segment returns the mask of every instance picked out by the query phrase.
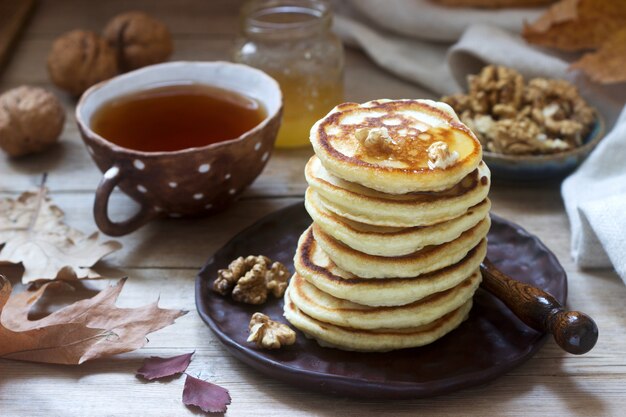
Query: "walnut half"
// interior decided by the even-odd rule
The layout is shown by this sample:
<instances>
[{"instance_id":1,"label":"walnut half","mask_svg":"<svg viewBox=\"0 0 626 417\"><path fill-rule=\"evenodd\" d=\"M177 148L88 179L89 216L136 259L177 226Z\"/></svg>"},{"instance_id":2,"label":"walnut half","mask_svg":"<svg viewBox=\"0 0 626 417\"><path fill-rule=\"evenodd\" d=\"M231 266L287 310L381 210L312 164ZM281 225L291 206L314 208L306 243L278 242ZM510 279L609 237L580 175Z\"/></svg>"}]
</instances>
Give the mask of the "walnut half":
<instances>
[{"instance_id":1,"label":"walnut half","mask_svg":"<svg viewBox=\"0 0 626 417\"><path fill-rule=\"evenodd\" d=\"M237 258L229 264L228 269L220 269L217 277L213 284L213 291L223 295L231 294L232 298L236 301L251 304L261 304L266 301L269 293L277 298L282 297L287 286L290 274L287 268L279 262L273 262L268 258L264 256L247 256L246 258L242 257Z\"/></svg>"},{"instance_id":2,"label":"walnut half","mask_svg":"<svg viewBox=\"0 0 626 417\"><path fill-rule=\"evenodd\" d=\"M392 152L395 142L390 136L387 127L382 127L380 128L363 128L356 130L354 135L360 146L368 155L380 157L382 156L386 157Z\"/></svg>"},{"instance_id":3,"label":"walnut half","mask_svg":"<svg viewBox=\"0 0 626 417\"><path fill-rule=\"evenodd\" d=\"M251 318L249 325L249 333L248 342L254 342L259 347L267 349L277 349L283 346L295 344L296 334L291 328L286 325L270 319L267 315L257 312Z\"/></svg>"},{"instance_id":4,"label":"walnut half","mask_svg":"<svg viewBox=\"0 0 626 417\"><path fill-rule=\"evenodd\" d=\"M523 96L524 81L522 75L513 69L501 66L488 65L477 75L468 76L469 92L470 101L472 110L478 114L487 114L497 111L507 113L513 113L520 108Z\"/></svg>"},{"instance_id":5,"label":"walnut half","mask_svg":"<svg viewBox=\"0 0 626 417\"><path fill-rule=\"evenodd\" d=\"M457 152L455 151L451 153L448 146L445 142L440 141L436 141L431 144L428 149L428 157L429 155L428 165L430 169L435 169L439 168L444 169L454 164L458 160L459 156Z\"/></svg>"}]
</instances>

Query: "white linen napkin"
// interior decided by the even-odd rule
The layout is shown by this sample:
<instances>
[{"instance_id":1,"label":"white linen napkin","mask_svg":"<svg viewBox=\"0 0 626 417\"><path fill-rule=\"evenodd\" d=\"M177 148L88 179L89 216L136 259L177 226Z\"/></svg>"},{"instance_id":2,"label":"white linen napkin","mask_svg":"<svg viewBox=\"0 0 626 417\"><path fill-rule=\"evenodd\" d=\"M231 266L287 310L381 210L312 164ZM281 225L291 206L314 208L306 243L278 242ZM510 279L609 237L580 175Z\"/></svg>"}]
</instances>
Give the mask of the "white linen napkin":
<instances>
[{"instance_id":1,"label":"white linen napkin","mask_svg":"<svg viewBox=\"0 0 626 417\"><path fill-rule=\"evenodd\" d=\"M562 186L562 192L572 231L572 254L579 266L588 268L612 266L626 283L626 109L625 107L613 129L577 171L565 180Z\"/></svg>"},{"instance_id":2,"label":"white linen napkin","mask_svg":"<svg viewBox=\"0 0 626 417\"><path fill-rule=\"evenodd\" d=\"M541 12L536 9L504 9L496 11L442 7L424 0L350 0L352 7L360 12L361 16L342 6L335 18L334 29L346 44L360 48L379 65L400 77L419 84L441 95L462 91L466 83L466 76L477 72L485 65L491 63L515 68L527 78L540 76L567 79L577 85L581 93L603 116L610 132L579 170L564 182L562 192L572 231L572 254L579 267L614 267L626 283L626 171L626 107L617 122L618 116L626 101L626 85L600 86L592 83L582 74L568 70L570 57L528 44L518 35L524 20L532 20ZM457 41L447 44L440 41Z\"/></svg>"}]
</instances>

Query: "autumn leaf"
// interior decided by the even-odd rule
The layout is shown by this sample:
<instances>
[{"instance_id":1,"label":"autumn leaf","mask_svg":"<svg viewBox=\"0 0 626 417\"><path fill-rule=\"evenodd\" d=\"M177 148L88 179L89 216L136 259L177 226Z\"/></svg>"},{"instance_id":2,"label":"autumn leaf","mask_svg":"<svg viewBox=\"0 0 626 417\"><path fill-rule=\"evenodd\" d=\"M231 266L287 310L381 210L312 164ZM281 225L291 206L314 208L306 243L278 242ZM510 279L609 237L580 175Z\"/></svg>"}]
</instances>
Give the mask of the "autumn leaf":
<instances>
[{"instance_id":1,"label":"autumn leaf","mask_svg":"<svg viewBox=\"0 0 626 417\"><path fill-rule=\"evenodd\" d=\"M98 232L87 236L63 223L64 213L48 198L46 187L42 187L38 192L25 192L16 200L9 198L0 200L0 265L21 263L24 267L23 284L43 279L69 280L87 278L98 278L101 276L89 268L103 257L121 248L121 244L115 241L98 242Z\"/></svg>"},{"instance_id":2,"label":"autumn leaf","mask_svg":"<svg viewBox=\"0 0 626 417\"><path fill-rule=\"evenodd\" d=\"M125 279L120 280L115 285L107 287L92 298L82 300L54 312L42 319L32 321L27 318L31 308L45 293L50 287L68 285L58 281L47 282L35 290L28 290L22 293L11 295L11 286L8 280L0 275L0 358L36 362L63 364L79 364L89 360L127 352L140 348L147 342L146 335L169 325L187 312L159 308L157 302L137 308L117 308L115 303L124 286Z\"/></svg>"},{"instance_id":3,"label":"autumn leaf","mask_svg":"<svg viewBox=\"0 0 626 417\"><path fill-rule=\"evenodd\" d=\"M597 52L586 54L579 60L570 66L574 69L579 69L586 73L593 81L606 84L622 82L626 82L626 27L611 36Z\"/></svg>"},{"instance_id":4,"label":"autumn leaf","mask_svg":"<svg viewBox=\"0 0 626 417\"><path fill-rule=\"evenodd\" d=\"M185 382L183 393L183 402L185 405L198 407L206 412L213 413L226 413L227 407L231 402L231 398L228 391L218 385L187 375Z\"/></svg>"},{"instance_id":5,"label":"autumn leaf","mask_svg":"<svg viewBox=\"0 0 626 417\"><path fill-rule=\"evenodd\" d=\"M616 32L626 26L626 2L622 0L563 0L550 7L537 21L524 27L523 36L529 42L544 46L552 47L567 51L576 51L599 48Z\"/></svg>"},{"instance_id":6,"label":"autumn leaf","mask_svg":"<svg viewBox=\"0 0 626 417\"><path fill-rule=\"evenodd\" d=\"M562 0L550 8L533 23L524 27L523 35L527 41L544 46L556 48L567 51L597 50L584 55L570 66L571 69L579 69L586 73L593 81L605 84L622 82L626 82L626 5L626 1L604 0Z\"/></svg>"},{"instance_id":7,"label":"autumn leaf","mask_svg":"<svg viewBox=\"0 0 626 417\"><path fill-rule=\"evenodd\" d=\"M152 357L145 359L141 368L137 371L137 375L143 377L144 379L151 380L167 377L183 373L187 368L191 362L191 358L194 352L190 353L168 358L156 357Z\"/></svg>"}]
</instances>

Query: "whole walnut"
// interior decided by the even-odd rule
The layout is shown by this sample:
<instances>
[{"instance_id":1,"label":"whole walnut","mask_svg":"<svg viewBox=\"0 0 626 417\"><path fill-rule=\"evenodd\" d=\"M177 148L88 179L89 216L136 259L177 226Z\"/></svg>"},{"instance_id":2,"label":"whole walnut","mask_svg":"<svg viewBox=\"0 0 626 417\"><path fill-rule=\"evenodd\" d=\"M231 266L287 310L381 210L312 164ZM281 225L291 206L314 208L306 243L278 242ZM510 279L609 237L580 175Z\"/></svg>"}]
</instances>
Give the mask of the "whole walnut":
<instances>
[{"instance_id":1,"label":"whole walnut","mask_svg":"<svg viewBox=\"0 0 626 417\"><path fill-rule=\"evenodd\" d=\"M47 67L52 81L59 87L76 96L81 94L92 85L112 77L117 74L117 63L115 53L105 40L94 32L81 30L73 30L56 39L48 56Z\"/></svg>"},{"instance_id":2,"label":"whole walnut","mask_svg":"<svg viewBox=\"0 0 626 417\"><path fill-rule=\"evenodd\" d=\"M58 99L51 93L39 87L21 86L6 92L0 96L0 146L9 156L16 157L42 151L56 143L62 131L65 119L65 112Z\"/></svg>"},{"instance_id":3,"label":"whole walnut","mask_svg":"<svg viewBox=\"0 0 626 417\"><path fill-rule=\"evenodd\" d=\"M120 68L126 71L161 62L166 61L173 51L171 36L167 26L162 22L151 17L145 13L137 11L132 11L115 16L105 27L103 35L107 41L116 51Z\"/></svg>"}]
</instances>

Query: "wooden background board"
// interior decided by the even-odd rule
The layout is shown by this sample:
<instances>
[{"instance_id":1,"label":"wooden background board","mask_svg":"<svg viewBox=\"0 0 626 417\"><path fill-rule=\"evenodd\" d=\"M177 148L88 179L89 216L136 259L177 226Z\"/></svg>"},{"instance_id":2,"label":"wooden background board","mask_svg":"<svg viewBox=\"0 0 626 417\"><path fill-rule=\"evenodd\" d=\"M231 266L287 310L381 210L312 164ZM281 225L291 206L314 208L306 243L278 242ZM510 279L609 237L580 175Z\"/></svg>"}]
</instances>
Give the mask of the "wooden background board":
<instances>
[{"instance_id":1,"label":"wooden background board","mask_svg":"<svg viewBox=\"0 0 626 417\"><path fill-rule=\"evenodd\" d=\"M164 356L197 351L188 372L229 388L233 401L227 416L377 416L381 415L474 416L620 416L626 413L626 341L623 335L626 324L626 287L613 271L579 271L569 256L569 230L557 182L530 186L495 183L491 193L494 212L516 222L537 235L555 252L569 274L569 307L585 311L597 320L601 336L595 350L579 358L563 353L551 340L532 360L492 383L438 398L389 402L376 400L335 397L300 390L268 378L230 357L196 315L194 303L194 278L201 265L234 234L266 214L301 200L306 186L302 171L311 149L275 152L264 172L229 211L204 219L159 221L121 239L124 249L109 257L98 268L108 276L131 276L118 305L129 306L151 302L160 295L163 307L188 309L192 312L175 324L149 336L150 342L139 351L74 367L33 364L0 360L0 416L178 416L195 414L181 404L183 377L168 383L144 383L133 376L145 356ZM43 172L48 172L51 195L66 214L68 223L86 232L96 230L91 213L93 193L101 175L80 142L73 115L75 101L51 85L44 65L52 40L65 31L77 28L100 30L112 15L130 9L142 9L164 20L172 30L176 49L172 59L201 60L228 59L238 26L237 13L240 1L225 0L129 1L42 0L0 78L0 91L25 83L49 88L62 98L68 117L60 144L48 153L13 161L0 154L0 197L13 196L38 185ZM346 50L346 100L363 101L378 98L435 98L428 91L393 77L377 67L359 51ZM133 202L117 192L113 200L113 214L122 217L135 207ZM100 289L107 281L89 284Z\"/></svg>"},{"instance_id":2,"label":"wooden background board","mask_svg":"<svg viewBox=\"0 0 626 417\"><path fill-rule=\"evenodd\" d=\"M0 0L0 71L8 57L12 46L16 40L20 32L26 24L29 16L35 5L35 0Z\"/></svg>"}]
</instances>

